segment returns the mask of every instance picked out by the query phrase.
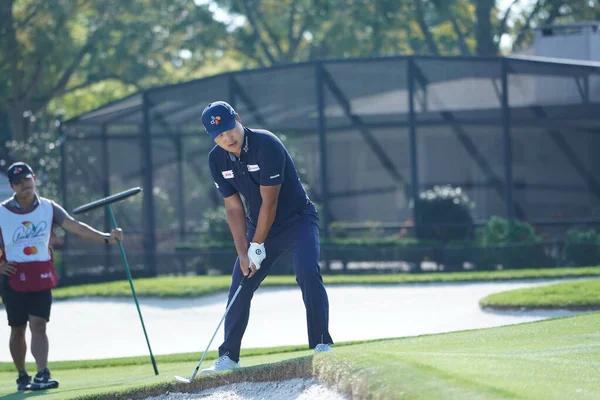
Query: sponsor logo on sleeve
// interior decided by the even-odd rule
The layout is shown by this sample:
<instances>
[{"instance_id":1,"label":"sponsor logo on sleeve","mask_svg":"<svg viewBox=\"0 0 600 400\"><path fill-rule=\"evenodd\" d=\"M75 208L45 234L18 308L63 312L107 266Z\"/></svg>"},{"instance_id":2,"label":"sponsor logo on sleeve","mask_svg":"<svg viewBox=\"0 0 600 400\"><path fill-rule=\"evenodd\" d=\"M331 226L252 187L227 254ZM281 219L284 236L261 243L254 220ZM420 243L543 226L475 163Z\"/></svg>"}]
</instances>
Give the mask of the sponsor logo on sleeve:
<instances>
[{"instance_id":1,"label":"sponsor logo on sleeve","mask_svg":"<svg viewBox=\"0 0 600 400\"><path fill-rule=\"evenodd\" d=\"M222 171L222 174L225 179L233 179L234 177L234 175L233 170L228 170L226 171Z\"/></svg>"}]
</instances>

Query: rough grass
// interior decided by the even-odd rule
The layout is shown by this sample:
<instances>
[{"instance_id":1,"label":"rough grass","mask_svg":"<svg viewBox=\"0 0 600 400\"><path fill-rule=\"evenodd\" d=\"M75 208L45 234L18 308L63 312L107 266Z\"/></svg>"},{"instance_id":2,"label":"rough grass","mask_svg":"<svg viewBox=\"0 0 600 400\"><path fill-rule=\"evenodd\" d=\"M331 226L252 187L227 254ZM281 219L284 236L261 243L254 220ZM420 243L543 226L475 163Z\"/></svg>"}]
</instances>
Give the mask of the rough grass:
<instances>
[{"instance_id":1,"label":"rough grass","mask_svg":"<svg viewBox=\"0 0 600 400\"><path fill-rule=\"evenodd\" d=\"M88 370L66 370L61 372L61 388L46 392L44 399L140 399L169 392L190 392L238 382L261 381L276 381L300 377L316 377L354 399L541 399L600 399L600 388L597 377L600 355L600 343L597 336L600 331L600 312L583 315L495 328L377 341L336 347L334 352L314 355L309 351L243 358L243 363L252 367L216 375L200 376L191 384L177 383L172 378L172 374L185 375L192 372L195 363L176 363L159 365L162 377L152 377L150 366L117 367ZM14 374L0 373L0 396L10 393L9 385L14 385ZM25 395L8 395L4 399L30 397L32 393Z\"/></svg>"},{"instance_id":2,"label":"rough grass","mask_svg":"<svg viewBox=\"0 0 600 400\"><path fill-rule=\"evenodd\" d=\"M490 295L482 299L479 303L481 307L500 309L558 309L581 310L600 310L600 279L591 279L589 280L551 284L538 287L512 290Z\"/></svg>"}]
</instances>

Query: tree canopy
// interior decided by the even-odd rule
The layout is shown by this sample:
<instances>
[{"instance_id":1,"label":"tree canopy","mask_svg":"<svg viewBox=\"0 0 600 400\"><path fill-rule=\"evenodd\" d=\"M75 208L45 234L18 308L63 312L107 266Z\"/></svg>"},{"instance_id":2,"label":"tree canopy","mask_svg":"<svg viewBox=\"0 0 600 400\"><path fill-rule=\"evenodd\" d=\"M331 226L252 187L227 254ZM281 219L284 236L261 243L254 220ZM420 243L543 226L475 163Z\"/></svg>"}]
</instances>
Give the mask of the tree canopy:
<instances>
[{"instance_id":1,"label":"tree canopy","mask_svg":"<svg viewBox=\"0 0 600 400\"><path fill-rule=\"evenodd\" d=\"M600 19L598 0L384 0L31 0L2 0L0 6L0 140L26 141L31 133L31 117L42 114L54 114L61 110L70 117L142 88L237 69L317 59L378 56L398 54L473 55L492 55L527 47L532 42L532 27L551 23ZM510 48L503 48L501 43L510 43Z\"/></svg>"}]
</instances>

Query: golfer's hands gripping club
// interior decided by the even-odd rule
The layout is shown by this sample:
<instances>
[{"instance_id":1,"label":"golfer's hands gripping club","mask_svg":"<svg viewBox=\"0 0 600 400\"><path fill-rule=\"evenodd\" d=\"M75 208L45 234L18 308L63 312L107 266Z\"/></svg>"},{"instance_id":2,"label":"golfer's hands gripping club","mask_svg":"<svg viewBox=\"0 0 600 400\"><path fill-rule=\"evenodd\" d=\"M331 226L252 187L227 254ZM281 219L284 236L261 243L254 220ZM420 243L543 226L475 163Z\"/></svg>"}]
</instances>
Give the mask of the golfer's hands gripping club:
<instances>
[{"instance_id":1,"label":"golfer's hands gripping club","mask_svg":"<svg viewBox=\"0 0 600 400\"><path fill-rule=\"evenodd\" d=\"M248 250L248 254L250 274L247 278L250 278L260 269L262 261L266 258L266 252L265 248L264 243L260 244L255 242L251 242Z\"/></svg>"},{"instance_id":2,"label":"golfer's hands gripping club","mask_svg":"<svg viewBox=\"0 0 600 400\"><path fill-rule=\"evenodd\" d=\"M242 272L243 276L250 278L252 274L253 275L255 271L251 271L249 267L250 262L248 257L247 254L244 254L239 256L240 265L240 269Z\"/></svg>"}]
</instances>

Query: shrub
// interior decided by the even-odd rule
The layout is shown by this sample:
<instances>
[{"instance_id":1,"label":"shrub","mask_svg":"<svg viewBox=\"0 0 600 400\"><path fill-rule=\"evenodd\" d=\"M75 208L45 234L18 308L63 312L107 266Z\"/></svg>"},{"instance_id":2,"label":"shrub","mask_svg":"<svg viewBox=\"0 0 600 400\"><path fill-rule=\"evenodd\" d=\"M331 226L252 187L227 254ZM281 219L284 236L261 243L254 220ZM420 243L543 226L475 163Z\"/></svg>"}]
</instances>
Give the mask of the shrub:
<instances>
[{"instance_id":1,"label":"shrub","mask_svg":"<svg viewBox=\"0 0 600 400\"><path fill-rule=\"evenodd\" d=\"M473 225L472 211L474 204L461 189L448 186L437 186L420 194L417 219L419 226L416 236L420 239L439 241L445 243L451 241L472 239L473 234L472 223Z\"/></svg>"},{"instance_id":2,"label":"shrub","mask_svg":"<svg viewBox=\"0 0 600 400\"><path fill-rule=\"evenodd\" d=\"M497 216L492 216L480 231L478 241L483 245L494 245L520 243L537 243L541 242L541 238L535 231L532 225L526 222L515 220L511 220Z\"/></svg>"},{"instance_id":3,"label":"shrub","mask_svg":"<svg viewBox=\"0 0 600 400\"><path fill-rule=\"evenodd\" d=\"M477 239L482 248L478 253L475 261L478 269L495 269L498 264L505 269L516 269L540 267L549 267L555 265L546 254L542 239L536 232L531 224L517 220L511 220L493 215L482 229L478 230Z\"/></svg>"},{"instance_id":4,"label":"shrub","mask_svg":"<svg viewBox=\"0 0 600 400\"><path fill-rule=\"evenodd\" d=\"M584 230L575 228L572 228L567 231L565 243L563 250L563 257L568 265L577 266L589 266L598 264L600 261L600 235L593 229Z\"/></svg>"},{"instance_id":5,"label":"shrub","mask_svg":"<svg viewBox=\"0 0 600 400\"><path fill-rule=\"evenodd\" d=\"M208 210L203 213L203 220L206 225L206 233L201 236L201 242L226 242L233 245L233 239L227 221L225 206L220 206L216 208Z\"/></svg>"}]
</instances>

